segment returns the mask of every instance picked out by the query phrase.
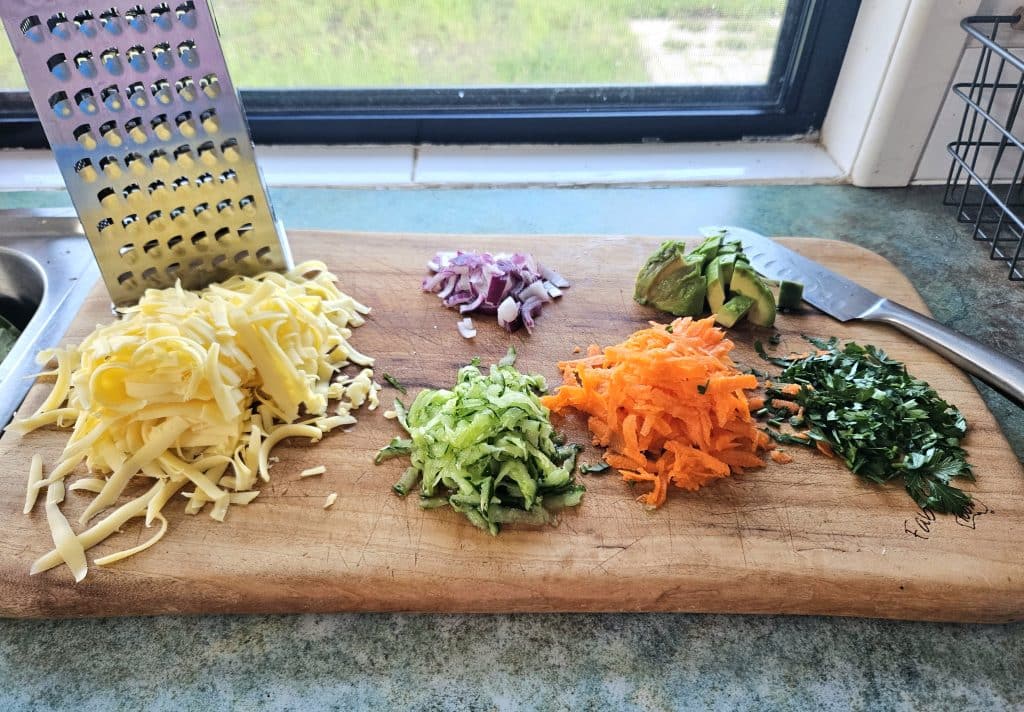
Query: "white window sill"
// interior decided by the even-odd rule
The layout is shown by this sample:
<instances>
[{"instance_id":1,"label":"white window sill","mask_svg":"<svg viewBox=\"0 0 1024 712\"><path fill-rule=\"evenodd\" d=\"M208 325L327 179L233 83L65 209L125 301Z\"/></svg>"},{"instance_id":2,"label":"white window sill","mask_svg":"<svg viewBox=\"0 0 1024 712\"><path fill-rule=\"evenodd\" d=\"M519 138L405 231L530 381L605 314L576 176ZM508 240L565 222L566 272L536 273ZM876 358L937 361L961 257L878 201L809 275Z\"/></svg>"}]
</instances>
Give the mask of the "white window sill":
<instances>
[{"instance_id":1,"label":"white window sill","mask_svg":"<svg viewBox=\"0 0 1024 712\"><path fill-rule=\"evenodd\" d=\"M410 187L564 186L652 184L674 185L837 183L847 178L820 144L799 142L685 143L681 144L546 146L258 146L258 160L269 186ZM48 150L8 150L0 152L0 190L60 189L64 183Z\"/></svg>"}]
</instances>

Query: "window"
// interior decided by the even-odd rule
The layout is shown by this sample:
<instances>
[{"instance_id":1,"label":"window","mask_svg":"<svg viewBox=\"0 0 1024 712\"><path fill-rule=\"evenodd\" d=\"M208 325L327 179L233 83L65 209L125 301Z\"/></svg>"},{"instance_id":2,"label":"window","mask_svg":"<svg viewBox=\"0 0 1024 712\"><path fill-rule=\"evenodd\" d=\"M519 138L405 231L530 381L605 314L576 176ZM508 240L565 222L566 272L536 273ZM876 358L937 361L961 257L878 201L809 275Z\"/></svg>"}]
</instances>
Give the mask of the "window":
<instances>
[{"instance_id":1,"label":"window","mask_svg":"<svg viewBox=\"0 0 1024 712\"><path fill-rule=\"evenodd\" d=\"M803 134L821 125L859 5L859 0L317 0L212 0L232 77L240 88L256 141L265 143L382 142L588 142L733 139L745 136ZM44 141L9 46L0 47L0 145L40 146Z\"/></svg>"}]
</instances>

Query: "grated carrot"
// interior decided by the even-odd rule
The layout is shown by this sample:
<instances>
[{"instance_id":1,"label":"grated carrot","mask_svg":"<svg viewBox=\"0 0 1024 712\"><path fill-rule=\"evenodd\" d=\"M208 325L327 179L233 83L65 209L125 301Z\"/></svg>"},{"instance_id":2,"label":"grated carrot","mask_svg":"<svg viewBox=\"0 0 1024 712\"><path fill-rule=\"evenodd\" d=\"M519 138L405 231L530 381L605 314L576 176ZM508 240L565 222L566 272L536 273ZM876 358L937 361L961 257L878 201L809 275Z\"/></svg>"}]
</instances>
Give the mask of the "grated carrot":
<instances>
[{"instance_id":1,"label":"grated carrot","mask_svg":"<svg viewBox=\"0 0 1024 712\"><path fill-rule=\"evenodd\" d=\"M793 457L786 453L780 450L774 450L770 452L770 457L773 462L780 464L788 464L793 462Z\"/></svg>"},{"instance_id":2,"label":"grated carrot","mask_svg":"<svg viewBox=\"0 0 1024 712\"><path fill-rule=\"evenodd\" d=\"M688 317L673 321L671 331L659 323L634 333L623 343L602 349L590 347L588 357L558 364L565 380L557 392L541 399L554 413L573 409L589 415L588 424L595 444L606 447L605 460L628 481L650 482L653 488L638 499L652 508L665 502L669 484L692 491L718 478L764 465L760 452L771 449L770 438L756 427L745 391L759 387L755 376L739 372L729 354L734 345L710 318L696 321Z\"/></svg>"}]
</instances>

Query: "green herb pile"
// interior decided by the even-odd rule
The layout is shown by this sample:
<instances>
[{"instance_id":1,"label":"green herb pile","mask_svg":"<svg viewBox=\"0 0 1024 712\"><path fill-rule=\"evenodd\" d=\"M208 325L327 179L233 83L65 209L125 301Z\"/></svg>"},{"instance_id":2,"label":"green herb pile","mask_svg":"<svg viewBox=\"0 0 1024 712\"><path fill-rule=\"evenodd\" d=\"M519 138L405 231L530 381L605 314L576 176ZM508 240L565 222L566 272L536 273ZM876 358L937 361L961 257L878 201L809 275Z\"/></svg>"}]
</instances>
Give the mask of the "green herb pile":
<instances>
[{"instance_id":1,"label":"green herb pile","mask_svg":"<svg viewBox=\"0 0 1024 712\"><path fill-rule=\"evenodd\" d=\"M378 453L376 463L408 453L412 464L393 489L403 497L420 483L420 506L426 508L449 506L465 515L473 524L496 535L503 523L545 524L554 522L551 511L579 504L585 487L574 483L572 475L579 446L561 444L549 421L549 411L537 398L547 388L542 376L521 374L514 366L515 351L511 349L508 356L484 374L477 361L460 369L454 389L422 390L407 411L397 399L395 405L397 419L410 437L396 438Z\"/></svg>"},{"instance_id":2,"label":"green herb pile","mask_svg":"<svg viewBox=\"0 0 1024 712\"><path fill-rule=\"evenodd\" d=\"M797 395L788 395L778 388L766 389L767 412L775 418L769 423L778 426L785 417L795 427L807 427L810 440L826 443L851 471L873 482L882 483L901 477L907 490L918 505L942 513L964 514L972 501L969 495L950 483L957 479L974 480L973 474L960 443L968 428L961 412L940 397L927 383L908 374L904 364L891 359L877 347L848 343L840 350L834 337L828 341L808 339L823 353L795 359L769 358L759 349L763 358L784 368L778 380L801 386ZM773 399L790 400L803 407L803 417L794 416L787 409L770 407ZM792 443L801 441L777 432L770 433L779 440Z\"/></svg>"}]
</instances>

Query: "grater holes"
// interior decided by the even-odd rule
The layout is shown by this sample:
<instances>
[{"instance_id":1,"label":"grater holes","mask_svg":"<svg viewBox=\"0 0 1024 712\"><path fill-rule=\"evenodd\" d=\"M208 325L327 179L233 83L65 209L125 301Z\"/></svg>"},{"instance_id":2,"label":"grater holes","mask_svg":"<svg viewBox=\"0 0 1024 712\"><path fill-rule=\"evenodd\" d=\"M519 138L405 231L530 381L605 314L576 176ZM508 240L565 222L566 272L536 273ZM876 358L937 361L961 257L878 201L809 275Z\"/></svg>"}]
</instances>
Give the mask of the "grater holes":
<instances>
[{"instance_id":1,"label":"grater holes","mask_svg":"<svg viewBox=\"0 0 1024 712\"><path fill-rule=\"evenodd\" d=\"M127 271L120 274L117 278L119 285L127 285L131 287L134 280L134 276L131 271Z\"/></svg>"},{"instance_id":2,"label":"grater holes","mask_svg":"<svg viewBox=\"0 0 1024 712\"><path fill-rule=\"evenodd\" d=\"M36 42L41 42L44 38L40 20L37 15L32 15L22 20L19 27L24 36L31 41Z\"/></svg>"},{"instance_id":3,"label":"grater holes","mask_svg":"<svg viewBox=\"0 0 1024 712\"><path fill-rule=\"evenodd\" d=\"M195 134L195 125L192 117L193 115L191 111L184 111L176 116L174 120L177 127L180 133L185 136L190 137Z\"/></svg>"},{"instance_id":4,"label":"grater holes","mask_svg":"<svg viewBox=\"0 0 1024 712\"><path fill-rule=\"evenodd\" d=\"M125 243L118 249L118 253L121 258L130 264L136 262L138 258L138 254L134 243Z\"/></svg>"},{"instance_id":5,"label":"grater holes","mask_svg":"<svg viewBox=\"0 0 1024 712\"><path fill-rule=\"evenodd\" d=\"M120 15L114 7L100 13L100 19L102 27L111 34L116 35L121 34L122 28Z\"/></svg>"},{"instance_id":6,"label":"grater holes","mask_svg":"<svg viewBox=\"0 0 1024 712\"><path fill-rule=\"evenodd\" d=\"M204 271L204 260L201 258L196 258L191 260L189 264L189 270L194 272L197 271Z\"/></svg>"},{"instance_id":7,"label":"grater holes","mask_svg":"<svg viewBox=\"0 0 1024 712\"><path fill-rule=\"evenodd\" d=\"M96 36L97 32L97 24L94 16L92 12L88 10L84 10L75 16L73 20L75 25L81 34L88 38L92 38Z\"/></svg>"},{"instance_id":8,"label":"grater holes","mask_svg":"<svg viewBox=\"0 0 1024 712\"><path fill-rule=\"evenodd\" d=\"M95 180L97 176L95 168L93 167L92 162L89 158L84 158L75 162L74 167L75 172L86 182L91 182Z\"/></svg>"},{"instance_id":9,"label":"grater holes","mask_svg":"<svg viewBox=\"0 0 1024 712\"><path fill-rule=\"evenodd\" d=\"M145 10L139 5L137 5L125 12L125 17L131 27L138 32L146 32L148 27L147 14Z\"/></svg>"},{"instance_id":10,"label":"grater holes","mask_svg":"<svg viewBox=\"0 0 1024 712\"><path fill-rule=\"evenodd\" d=\"M96 148L97 143L95 138L92 133L92 127L88 124L81 124L74 129L72 133L75 140L87 150L92 150Z\"/></svg>"},{"instance_id":11,"label":"grater holes","mask_svg":"<svg viewBox=\"0 0 1024 712\"><path fill-rule=\"evenodd\" d=\"M171 280L176 280L181 269L181 262L175 262L170 264L166 267L165 272Z\"/></svg>"},{"instance_id":12,"label":"grater holes","mask_svg":"<svg viewBox=\"0 0 1024 712\"><path fill-rule=\"evenodd\" d=\"M62 91L57 91L48 98L48 102L51 108L59 118L66 118L71 116L73 112L66 92Z\"/></svg>"},{"instance_id":13,"label":"grater holes","mask_svg":"<svg viewBox=\"0 0 1024 712\"><path fill-rule=\"evenodd\" d=\"M75 55L74 60L74 65L80 73L87 78L95 78L97 75L96 67L93 60L94 55L91 51L85 50Z\"/></svg>"},{"instance_id":14,"label":"grater holes","mask_svg":"<svg viewBox=\"0 0 1024 712\"><path fill-rule=\"evenodd\" d=\"M237 173L234 169L230 169L220 174L220 183L228 183L230 182L237 183L238 179Z\"/></svg>"},{"instance_id":15,"label":"grater holes","mask_svg":"<svg viewBox=\"0 0 1024 712\"><path fill-rule=\"evenodd\" d=\"M212 185L214 179L212 175L208 172L202 174L196 178L196 183L199 188L203 188Z\"/></svg>"},{"instance_id":16,"label":"grater holes","mask_svg":"<svg viewBox=\"0 0 1024 712\"><path fill-rule=\"evenodd\" d=\"M127 215L121 220L122 228L127 230L132 228L138 221L138 216L135 212ZM149 242L155 242L154 240Z\"/></svg>"},{"instance_id":17,"label":"grater holes","mask_svg":"<svg viewBox=\"0 0 1024 712\"><path fill-rule=\"evenodd\" d=\"M203 218L207 217L210 206L208 202L203 202L196 205L193 210L194 215L198 218Z\"/></svg>"},{"instance_id":18,"label":"grater holes","mask_svg":"<svg viewBox=\"0 0 1024 712\"><path fill-rule=\"evenodd\" d=\"M155 239L149 239L143 246L143 251L147 254L151 253L158 249L160 245L159 240Z\"/></svg>"},{"instance_id":19,"label":"grater holes","mask_svg":"<svg viewBox=\"0 0 1024 712\"><path fill-rule=\"evenodd\" d=\"M207 165L211 165L216 162L215 146L212 141L207 141L199 145L197 152L200 160Z\"/></svg>"},{"instance_id":20,"label":"grater holes","mask_svg":"<svg viewBox=\"0 0 1024 712\"><path fill-rule=\"evenodd\" d=\"M253 211L255 208L255 200L253 195L246 195L239 200L239 206L243 211L248 213Z\"/></svg>"},{"instance_id":21,"label":"grater holes","mask_svg":"<svg viewBox=\"0 0 1024 712\"><path fill-rule=\"evenodd\" d=\"M110 178L118 178L122 173L120 164L117 158L111 154L100 158L99 165L100 169Z\"/></svg>"},{"instance_id":22,"label":"grater holes","mask_svg":"<svg viewBox=\"0 0 1024 712\"><path fill-rule=\"evenodd\" d=\"M172 188L176 191L184 189L188 189L191 183L188 177L184 176L180 176L172 182Z\"/></svg>"},{"instance_id":23,"label":"grater holes","mask_svg":"<svg viewBox=\"0 0 1024 712\"><path fill-rule=\"evenodd\" d=\"M230 239L230 235L231 231L229 227L220 227L215 233L215 238L217 241L219 243Z\"/></svg>"},{"instance_id":24,"label":"grater holes","mask_svg":"<svg viewBox=\"0 0 1024 712\"><path fill-rule=\"evenodd\" d=\"M47 66L51 73L58 79L63 81L70 78L70 71L67 62L67 56L63 53L56 53L46 60Z\"/></svg>"},{"instance_id":25,"label":"grater holes","mask_svg":"<svg viewBox=\"0 0 1024 712\"><path fill-rule=\"evenodd\" d=\"M152 52L152 56L155 62L161 67L165 69L170 69L173 65L173 58L169 44L165 42L161 42L154 46Z\"/></svg>"},{"instance_id":26,"label":"grater holes","mask_svg":"<svg viewBox=\"0 0 1024 712\"><path fill-rule=\"evenodd\" d=\"M267 246L263 246L256 251L255 255L257 260L264 263L269 263L270 259L271 247Z\"/></svg>"},{"instance_id":27,"label":"grater holes","mask_svg":"<svg viewBox=\"0 0 1024 712\"><path fill-rule=\"evenodd\" d=\"M117 130L117 126L116 122L111 120L100 125L99 130L100 135L107 143L113 147L120 147L123 143L123 138Z\"/></svg>"},{"instance_id":28,"label":"grater holes","mask_svg":"<svg viewBox=\"0 0 1024 712\"><path fill-rule=\"evenodd\" d=\"M74 99L80 110L87 114L95 114L98 110L98 108L92 88L85 88L76 93Z\"/></svg>"},{"instance_id":29,"label":"grater holes","mask_svg":"<svg viewBox=\"0 0 1024 712\"><path fill-rule=\"evenodd\" d=\"M250 252L247 250L242 250L234 255L233 259L236 264L242 262L246 260L250 257Z\"/></svg>"},{"instance_id":30,"label":"grater holes","mask_svg":"<svg viewBox=\"0 0 1024 712\"><path fill-rule=\"evenodd\" d=\"M215 133L219 130L220 122L216 110L211 108L203 112L199 117L204 129L208 133Z\"/></svg>"},{"instance_id":31,"label":"grater holes","mask_svg":"<svg viewBox=\"0 0 1024 712\"><path fill-rule=\"evenodd\" d=\"M167 157L167 152L162 149L156 149L149 153L149 161L155 170L163 170L169 167L170 163Z\"/></svg>"},{"instance_id":32,"label":"grater holes","mask_svg":"<svg viewBox=\"0 0 1024 712\"><path fill-rule=\"evenodd\" d=\"M172 14L168 5L164 1L152 9L150 15L154 24L163 30L167 30L171 28L172 22Z\"/></svg>"},{"instance_id":33,"label":"grater holes","mask_svg":"<svg viewBox=\"0 0 1024 712\"><path fill-rule=\"evenodd\" d=\"M167 240L167 246L172 250L177 251L177 248L185 241L181 235L176 235Z\"/></svg>"},{"instance_id":34,"label":"grater holes","mask_svg":"<svg viewBox=\"0 0 1024 712\"><path fill-rule=\"evenodd\" d=\"M175 149L173 154L176 162L180 165L185 166L192 164L192 150L190 144L183 144ZM187 179L184 179L187 184Z\"/></svg>"},{"instance_id":35,"label":"grater holes","mask_svg":"<svg viewBox=\"0 0 1024 712\"><path fill-rule=\"evenodd\" d=\"M202 91L211 99L215 99L220 93L220 86L219 79L216 74L211 73L204 76L200 81L199 85Z\"/></svg>"},{"instance_id":36,"label":"grater holes","mask_svg":"<svg viewBox=\"0 0 1024 712\"><path fill-rule=\"evenodd\" d=\"M142 277L144 281L151 282L156 282L158 275L157 269L154 267L149 267L142 272Z\"/></svg>"},{"instance_id":37,"label":"grater holes","mask_svg":"<svg viewBox=\"0 0 1024 712\"><path fill-rule=\"evenodd\" d=\"M208 235L206 231L200 231L192 235L191 242L196 249L205 251L209 246Z\"/></svg>"},{"instance_id":38,"label":"grater holes","mask_svg":"<svg viewBox=\"0 0 1024 712\"><path fill-rule=\"evenodd\" d=\"M124 188L123 193L125 200L130 201L139 197L141 197L141 189L139 185L135 183L132 183Z\"/></svg>"},{"instance_id":39,"label":"grater holes","mask_svg":"<svg viewBox=\"0 0 1024 712\"><path fill-rule=\"evenodd\" d=\"M142 174L146 169L144 160L141 154L133 152L129 152L125 157L125 164L134 174Z\"/></svg>"},{"instance_id":40,"label":"grater holes","mask_svg":"<svg viewBox=\"0 0 1024 712\"><path fill-rule=\"evenodd\" d=\"M217 212L220 213L228 212L230 214L233 210L233 201L229 198L225 198L218 202L216 206Z\"/></svg>"},{"instance_id":41,"label":"grater holes","mask_svg":"<svg viewBox=\"0 0 1024 712\"><path fill-rule=\"evenodd\" d=\"M187 27L194 28L197 23L194 1L188 0L188 1L177 5L175 9L175 13L179 21Z\"/></svg>"},{"instance_id":42,"label":"grater holes","mask_svg":"<svg viewBox=\"0 0 1024 712\"><path fill-rule=\"evenodd\" d=\"M237 229L238 235L242 240L246 240L250 235L253 229L252 223L246 223Z\"/></svg>"},{"instance_id":43,"label":"grater holes","mask_svg":"<svg viewBox=\"0 0 1024 712\"><path fill-rule=\"evenodd\" d=\"M173 99L172 98L170 86L166 79L161 78L155 81L151 86L151 92L157 102L164 105L170 104Z\"/></svg>"},{"instance_id":44,"label":"grater holes","mask_svg":"<svg viewBox=\"0 0 1024 712\"><path fill-rule=\"evenodd\" d=\"M46 23L49 30L52 35L61 39L70 39L70 30L67 16L62 12L58 12L51 16Z\"/></svg>"},{"instance_id":45,"label":"grater holes","mask_svg":"<svg viewBox=\"0 0 1024 712\"><path fill-rule=\"evenodd\" d=\"M97 230L102 233L114 224L113 218L107 217L100 220L97 224Z\"/></svg>"},{"instance_id":46,"label":"grater holes","mask_svg":"<svg viewBox=\"0 0 1024 712\"><path fill-rule=\"evenodd\" d=\"M133 82L126 88L126 94L129 102L137 108L145 108L148 104L148 98L145 89L145 85L141 82Z\"/></svg>"},{"instance_id":47,"label":"grater holes","mask_svg":"<svg viewBox=\"0 0 1024 712\"><path fill-rule=\"evenodd\" d=\"M109 47L101 52L100 57L100 61L108 73L119 76L122 72L120 53L118 49L113 47Z\"/></svg>"},{"instance_id":48,"label":"grater holes","mask_svg":"<svg viewBox=\"0 0 1024 712\"><path fill-rule=\"evenodd\" d=\"M193 80L190 76L185 76L175 82L175 88L179 96L186 102L191 102L195 100L196 96L196 89Z\"/></svg>"},{"instance_id":49,"label":"grater holes","mask_svg":"<svg viewBox=\"0 0 1024 712\"><path fill-rule=\"evenodd\" d=\"M193 40L185 40L177 45L177 52L179 57L183 64L190 67L196 67L199 63L199 57L196 44Z\"/></svg>"},{"instance_id":50,"label":"grater holes","mask_svg":"<svg viewBox=\"0 0 1024 712\"><path fill-rule=\"evenodd\" d=\"M142 144L147 141L147 137L142 119L139 117L135 117L125 122L124 127L126 132L136 144Z\"/></svg>"},{"instance_id":51,"label":"grater holes","mask_svg":"<svg viewBox=\"0 0 1024 712\"><path fill-rule=\"evenodd\" d=\"M112 202L116 202L117 194L115 190L111 187L107 186L100 190L97 194L97 199L100 204L105 204L109 201Z\"/></svg>"},{"instance_id":52,"label":"grater holes","mask_svg":"<svg viewBox=\"0 0 1024 712\"><path fill-rule=\"evenodd\" d=\"M148 60L143 46L139 45L135 45L126 50L126 56L130 66L138 72L142 73L148 71Z\"/></svg>"},{"instance_id":53,"label":"grater holes","mask_svg":"<svg viewBox=\"0 0 1024 712\"><path fill-rule=\"evenodd\" d=\"M212 266L217 269L221 268L227 260L227 256L222 254L221 254L214 257L212 261Z\"/></svg>"},{"instance_id":54,"label":"grater holes","mask_svg":"<svg viewBox=\"0 0 1024 712\"><path fill-rule=\"evenodd\" d=\"M152 225L161 219L163 214L161 210L157 209L152 211L146 215L146 221L148 225Z\"/></svg>"},{"instance_id":55,"label":"grater holes","mask_svg":"<svg viewBox=\"0 0 1024 712\"><path fill-rule=\"evenodd\" d=\"M172 136L172 132L168 123L166 114L160 114L150 119L150 125L154 134L159 139L165 141L169 140Z\"/></svg>"},{"instance_id":56,"label":"grater holes","mask_svg":"<svg viewBox=\"0 0 1024 712\"><path fill-rule=\"evenodd\" d=\"M185 214L186 210L185 206L182 205L175 208L170 211L169 215L172 220L176 220L180 217Z\"/></svg>"},{"instance_id":57,"label":"grater holes","mask_svg":"<svg viewBox=\"0 0 1024 712\"><path fill-rule=\"evenodd\" d=\"M222 154L228 161L235 162L239 159L240 155L238 142L236 138L230 138L222 143L220 147Z\"/></svg>"},{"instance_id":58,"label":"grater holes","mask_svg":"<svg viewBox=\"0 0 1024 712\"><path fill-rule=\"evenodd\" d=\"M112 111L119 112L123 109L124 104L121 98L118 86L114 84L101 89L101 100L106 107Z\"/></svg>"},{"instance_id":59,"label":"grater holes","mask_svg":"<svg viewBox=\"0 0 1024 712\"><path fill-rule=\"evenodd\" d=\"M147 188L150 195L151 195L160 191L166 190L166 185L163 181L159 179L150 183Z\"/></svg>"}]
</instances>

